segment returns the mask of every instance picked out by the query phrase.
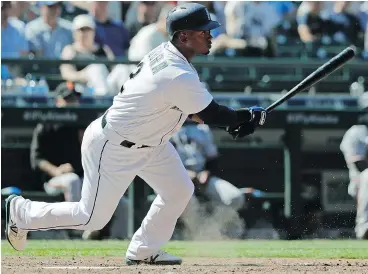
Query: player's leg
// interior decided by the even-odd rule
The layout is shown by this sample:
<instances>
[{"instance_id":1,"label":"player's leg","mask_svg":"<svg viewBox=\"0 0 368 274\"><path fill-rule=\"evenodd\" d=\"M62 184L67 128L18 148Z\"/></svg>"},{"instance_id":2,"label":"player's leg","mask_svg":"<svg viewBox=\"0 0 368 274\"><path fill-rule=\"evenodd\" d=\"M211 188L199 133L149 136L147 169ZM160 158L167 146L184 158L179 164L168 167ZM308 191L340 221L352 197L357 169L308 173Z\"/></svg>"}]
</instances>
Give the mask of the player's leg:
<instances>
[{"instance_id":1,"label":"player's leg","mask_svg":"<svg viewBox=\"0 0 368 274\"><path fill-rule=\"evenodd\" d=\"M355 230L357 238L362 239L368 239L368 170L364 170L360 175L359 188L357 194L357 206L356 225Z\"/></svg>"},{"instance_id":2,"label":"player's leg","mask_svg":"<svg viewBox=\"0 0 368 274\"><path fill-rule=\"evenodd\" d=\"M150 185L155 191L157 195L150 208L140 227L136 232L133 237L126 254L128 264L134 260L142 260L147 259L155 263L161 260L161 263L181 263L180 259L173 256L157 253L162 245L169 241L172 236L177 220L185 209L194 191L194 187L174 147L170 143L162 147L157 147L150 162L138 175Z\"/></svg>"},{"instance_id":3,"label":"player's leg","mask_svg":"<svg viewBox=\"0 0 368 274\"><path fill-rule=\"evenodd\" d=\"M121 146L115 145L108 141L102 131L100 118L91 124L87 129L84 136L82 147L82 161L84 172L85 170L81 198L79 202L46 203L27 200L22 197L16 197L10 200L6 203L9 214L7 232L10 242L13 241L12 246L16 249L24 249L25 245L23 238L19 240L17 235L24 231L58 229L100 230L109 221L120 199L135 176L135 174L131 167L123 168L122 163L135 161L129 159L129 154L125 151L120 149ZM13 230L12 227L16 227L18 231Z\"/></svg>"}]
</instances>

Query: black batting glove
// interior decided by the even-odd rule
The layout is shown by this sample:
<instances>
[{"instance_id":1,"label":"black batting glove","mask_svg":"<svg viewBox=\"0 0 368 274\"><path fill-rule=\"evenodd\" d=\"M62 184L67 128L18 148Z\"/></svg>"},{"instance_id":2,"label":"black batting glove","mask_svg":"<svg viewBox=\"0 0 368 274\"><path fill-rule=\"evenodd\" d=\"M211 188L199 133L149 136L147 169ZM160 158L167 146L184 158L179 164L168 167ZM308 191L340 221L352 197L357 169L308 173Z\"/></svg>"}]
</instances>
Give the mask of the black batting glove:
<instances>
[{"instance_id":1,"label":"black batting glove","mask_svg":"<svg viewBox=\"0 0 368 274\"><path fill-rule=\"evenodd\" d=\"M250 122L254 122L256 126L260 126L264 125L265 121L266 121L267 113L266 109L263 108L258 106L253 106L249 108L250 114L251 112L251 117Z\"/></svg>"},{"instance_id":2,"label":"black batting glove","mask_svg":"<svg viewBox=\"0 0 368 274\"><path fill-rule=\"evenodd\" d=\"M264 124L266 120L267 112L264 108L256 106L254 106L247 109L242 109L238 111L244 112L246 111L250 114L250 118L249 122L246 122L236 126L229 127L225 130L235 139L242 138L246 136L254 133L256 128L263 125Z\"/></svg>"},{"instance_id":3,"label":"black batting glove","mask_svg":"<svg viewBox=\"0 0 368 274\"><path fill-rule=\"evenodd\" d=\"M226 130L235 140L239 138L242 138L255 132L256 126L253 122L247 122L240 125L233 127L228 127Z\"/></svg>"}]
</instances>

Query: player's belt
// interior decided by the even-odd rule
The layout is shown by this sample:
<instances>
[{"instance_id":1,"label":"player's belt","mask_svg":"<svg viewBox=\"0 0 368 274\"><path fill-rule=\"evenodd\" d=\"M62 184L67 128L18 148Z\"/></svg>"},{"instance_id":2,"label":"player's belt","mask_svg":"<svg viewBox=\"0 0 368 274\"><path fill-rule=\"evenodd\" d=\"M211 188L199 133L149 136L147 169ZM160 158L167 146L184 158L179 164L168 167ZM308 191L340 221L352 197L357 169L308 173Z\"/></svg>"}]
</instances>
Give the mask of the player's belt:
<instances>
[{"instance_id":1,"label":"player's belt","mask_svg":"<svg viewBox=\"0 0 368 274\"><path fill-rule=\"evenodd\" d=\"M127 148L131 148L133 147L138 149L141 148L145 148L150 147L146 145L136 146L137 145L133 142L131 142L127 140L125 140L121 142L120 145ZM102 116L101 126L102 126L103 129L106 126L107 122L106 118L107 112Z\"/></svg>"},{"instance_id":2,"label":"player's belt","mask_svg":"<svg viewBox=\"0 0 368 274\"><path fill-rule=\"evenodd\" d=\"M122 141L120 145L128 148L133 148L131 147L136 146L135 148L139 149L140 148L145 148L150 147L146 145L142 145L137 147L135 143L125 140L123 141Z\"/></svg>"}]
</instances>

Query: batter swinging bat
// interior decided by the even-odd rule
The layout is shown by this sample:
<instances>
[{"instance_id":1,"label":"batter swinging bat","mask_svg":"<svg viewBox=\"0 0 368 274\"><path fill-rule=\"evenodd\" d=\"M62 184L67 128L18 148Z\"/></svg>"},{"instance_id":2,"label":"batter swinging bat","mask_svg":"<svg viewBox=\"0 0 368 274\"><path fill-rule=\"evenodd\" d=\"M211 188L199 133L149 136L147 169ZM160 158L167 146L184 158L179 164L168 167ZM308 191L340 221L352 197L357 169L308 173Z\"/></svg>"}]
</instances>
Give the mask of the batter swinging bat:
<instances>
[{"instance_id":1,"label":"batter swinging bat","mask_svg":"<svg viewBox=\"0 0 368 274\"><path fill-rule=\"evenodd\" d=\"M268 114L278 106L290 98L302 91L312 86L329 75L330 74L339 68L355 56L355 49L352 47L348 47L330 60L324 64L308 76L283 96L266 108Z\"/></svg>"}]
</instances>

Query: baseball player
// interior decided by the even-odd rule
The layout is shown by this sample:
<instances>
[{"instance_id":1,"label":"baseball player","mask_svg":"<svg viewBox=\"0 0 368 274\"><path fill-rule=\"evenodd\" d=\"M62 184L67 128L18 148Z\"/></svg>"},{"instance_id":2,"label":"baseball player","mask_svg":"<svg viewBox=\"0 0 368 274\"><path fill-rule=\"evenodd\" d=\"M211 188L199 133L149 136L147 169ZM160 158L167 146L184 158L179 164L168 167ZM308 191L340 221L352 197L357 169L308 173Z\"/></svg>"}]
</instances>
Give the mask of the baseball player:
<instances>
[{"instance_id":1,"label":"baseball player","mask_svg":"<svg viewBox=\"0 0 368 274\"><path fill-rule=\"evenodd\" d=\"M11 195L6 199L6 233L9 243L17 250L23 250L26 245L27 232L34 230L62 229L99 230L109 221L120 199L134 178L138 175L158 193L140 227L135 233L127 250L125 260L128 265L136 265L140 263L159 264L181 264L182 259L159 250L171 237L177 221L193 194L194 186L175 149L169 140L180 128L188 117L198 122L222 127L235 138L241 138L252 133L266 122L266 110L260 107L252 107L235 110L216 103L212 96L200 81L197 73L190 61L198 54L208 54L211 47L211 39L210 30L221 26L218 22L211 20L207 9L202 5L195 3L184 3L172 9L167 16L167 27L170 41L162 44L146 55L114 98L112 106L102 116L91 123L85 131L81 147L82 161L84 172L81 200L77 202L47 203L32 201L19 196Z\"/></svg>"},{"instance_id":2,"label":"baseball player","mask_svg":"<svg viewBox=\"0 0 368 274\"><path fill-rule=\"evenodd\" d=\"M181 217L185 225L190 238L211 238L227 236L234 237L238 237L243 231L243 224L238 215L237 211L244 206L245 200L243 193L236 187L230 183L222 179L210 174L217 169L216 164L218 155L217 148L214 142L212 133L208 125L202 124L195 124L190 122L182 127L177 134L172 137L170 141L176 149L190 177L194 183L198 194L208 200L213 211L212 218L208 219L206 225L201 222L202 216L208 216L207 212L200 205L195 194L188 204Z\"/></svg>"},{"instance_id":3,"label":"baseball player","mask_svg":"<svg viewBox=\"0 0 368 274\"><path fill-rule=\"evenodd\" d=\"M347 193L357 200L357 207L355 231L357 239L368 239L368 164L367 160L368 144L368 127L365 125L354 125L346 132L340 145L340 148L344 155L349 171L350 182ZM368 92L365 92L360 99L360 104L366 111L368 108Z\"/></svg>"}]
</instances>

